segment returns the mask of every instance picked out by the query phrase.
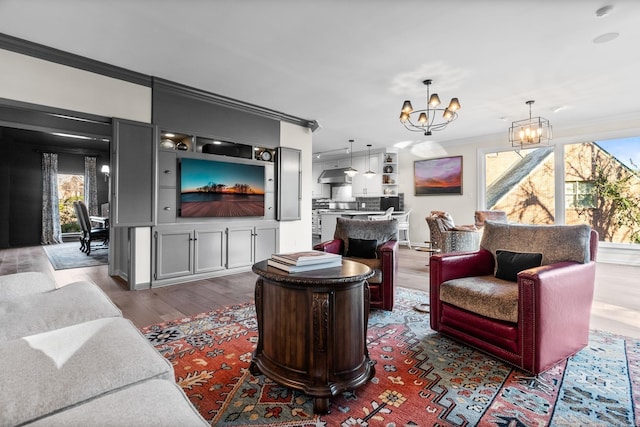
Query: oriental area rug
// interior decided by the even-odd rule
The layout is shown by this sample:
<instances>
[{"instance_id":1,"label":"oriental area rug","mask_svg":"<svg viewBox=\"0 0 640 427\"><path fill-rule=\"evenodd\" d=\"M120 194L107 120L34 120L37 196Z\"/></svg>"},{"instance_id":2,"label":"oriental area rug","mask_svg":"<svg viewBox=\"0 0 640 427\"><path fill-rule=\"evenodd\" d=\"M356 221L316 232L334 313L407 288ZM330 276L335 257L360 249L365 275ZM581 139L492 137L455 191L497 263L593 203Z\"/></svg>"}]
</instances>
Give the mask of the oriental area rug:
<instances>
[{"instance_id":1,"label":"oriental area rug","mask_svg":"<svg viewBox=\"0 0 640 427\"><path fill-rule=\"evenodd\" d=\"M177 382L205 419L215 426L258 426L262 425L323 427L336 426L552 426L631 426L640 424L640 340L595 331L591 332L589 345L575 356L541 375L550 388L534 387L518 379L523 373L491 357L440 335L429 329L429 314L413 310L415 305L428 300L427 293L399 288L396 293L395 307L392 312L373 310L370 316L367 340L370 355L375 364L376 376L361 387L334 397L328 415L313 415L313 398L281 386L262 375L254 376L248 370L257 339L257 329L254 305L249 303L143 328L144 335L174 366Z\"/></svg>"}]
</instances>

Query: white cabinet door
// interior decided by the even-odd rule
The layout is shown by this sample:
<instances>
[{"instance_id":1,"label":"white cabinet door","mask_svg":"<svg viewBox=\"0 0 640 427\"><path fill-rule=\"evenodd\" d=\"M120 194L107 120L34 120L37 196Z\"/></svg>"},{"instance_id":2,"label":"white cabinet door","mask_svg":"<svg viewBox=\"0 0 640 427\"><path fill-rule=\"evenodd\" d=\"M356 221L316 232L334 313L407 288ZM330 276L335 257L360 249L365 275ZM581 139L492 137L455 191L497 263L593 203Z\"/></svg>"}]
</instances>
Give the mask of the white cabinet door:
<instances>
[{"instance_id":1,"label":"white cabinet door","mask_svg":"<svg viewBox=\"0 0 640 427\"><path fill-rule=\"evenodd\" d=\"M195 230L194 237L195 261L194 270L195 273L202 273L223 270L225 267L226 254L225 235L225 228L200 228Z\"/></svg>"},{"instance_id":2,"label":"white cabinet door","mask_svg":"<svg viewBox=\"0 0 640 427\"><path fill-rule=\"evenodd\" d=\"M382 181L380 167L380 154L375 154L370 157L366 156L358 157L354 157L354 168L358 170L358 174L353 177L353 195L363 197L376 197L382 195ZM370 170L376 173L371 177L367 177L363 174Z\"/></svg>"},{"instance_id":3,"label":"white cabinet door","mask_svg":"<svg viewBox=\"0 0 640 427\"><path fill-rule=\"evenodd\" d=\"M322 172L325 170L324 163L320 162L313 162L312 165L312 198L330 198L330 184L322 184L318 183L318 179Z\"/></svg>"},{"instance_id":4,"label":"white cabinet door","mask_svg":"<svg viewBox=\"0 0 640 427\"><path fill-rule=\"evenodd\" d=\"M164 230L155 232L155 240L156 248L155 259L156 263L155 270L155 279L157 280L188 275L193 274L192 260L193 234L192 230L181 230Z\"/></svg>"},{"instance_id":5,"label":"white cabinet door","mask_svg":"<svg viewBox=\"0 0 640 427\"><path fill-rule=\"evenodd\" d=\"M250 266L253 264L253 260L254 226L237 226L227 228L227 263L226 268L232 268Z\"/></svg>"},{"instance_id":6,"label":"white cabinet door","mask_svg":"<svg viewBox=\"0 0 640 427\"><path fill-rule=\"evenodd\" d=\"M278 226L276 225L255 226L255 247L254 262L258 262L270 258L272 254L277 253Z\"/></svg>"}]
</instances>

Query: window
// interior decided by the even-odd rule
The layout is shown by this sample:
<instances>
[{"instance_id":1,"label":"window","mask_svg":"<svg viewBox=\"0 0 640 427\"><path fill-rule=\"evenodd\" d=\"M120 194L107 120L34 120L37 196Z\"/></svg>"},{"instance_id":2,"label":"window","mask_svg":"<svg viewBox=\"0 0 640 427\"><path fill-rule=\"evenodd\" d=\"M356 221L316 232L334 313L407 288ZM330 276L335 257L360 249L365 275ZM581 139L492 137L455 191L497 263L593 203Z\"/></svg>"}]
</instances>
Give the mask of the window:
<instances>
[{"instance_id":1,"label":"window","mask_svg":"<svg viewBox=\"0 0 640 427\"><path fill-rule=\"evenodd\" d=\"M60 222L62 233L80 232L81 228L78 222L74 208L73 202L84 199L84 175L62 174L58 174L58 194L59 202Z\"/></svg>"},{"instance_id":2,"label":"window","mask_svg":"<svg viewBox=\"0 0 640 427\"><path fill-rule=\"evenodd\" d=\"M506 211L510 221L533 224L588 224L599 233L601 241L616 243L640 243L640 148L640 137L613 140L593 141L545 147L534 149L489 153L484 155L485 195L485 209L497 209ZM555 177L557 164L563 165L564 177Z\"/></svg>"},{"instance_id":3,"label":"window","mask_svg":"<svg viewBox=\"0 0 640 427\"><path fill-rule=\"evenodd\" d=\"M595 199L595 186L593 181L567 181L565 184L565 208L596 208Z\"/></svg>"},{"instance_id":4,"label":"window","mask_svg":"<svg viewBox=\"0 0 640 427\"><path fill-rule=\"evenodd\" d=\"M510 221L515 222L533 224L554 224L555 218L554 147L542 147L544 148L489 153L485 155L485 191L486 209L504 210Z\"/></svg>"}]
</instances>

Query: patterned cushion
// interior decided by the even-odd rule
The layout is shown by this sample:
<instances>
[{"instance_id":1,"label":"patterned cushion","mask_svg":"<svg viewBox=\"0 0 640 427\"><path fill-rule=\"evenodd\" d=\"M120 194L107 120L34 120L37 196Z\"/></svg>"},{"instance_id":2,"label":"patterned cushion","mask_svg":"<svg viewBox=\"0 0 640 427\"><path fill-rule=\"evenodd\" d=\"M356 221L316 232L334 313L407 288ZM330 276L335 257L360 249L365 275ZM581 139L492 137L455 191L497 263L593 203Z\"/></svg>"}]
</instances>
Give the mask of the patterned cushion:
<instances>
[{"instance_id":1,"label":"patterned cushion","mask_svg":"<svg viewBox=\"0 0 640 427\"><path fill-rule=\"evenodd\" d=\"M440 300L474 313L495 319L516 323L518 319L518 283L504 280L490 276L476 276L455 279L443 282L440 287Z\"/></svg>"},{"instance_id":2,"label":"patterned cushion","mask_svg":"<svg viewBox=\"0 0 640 427\"><path fill-rule=\"evenodd\" d=\"M590 234L591 230L588 225L567 225L563 226L508 224L486 221L480 246L496 255L496 250L506 250L516 252L538 252L543 254L542 265L546 265L564 261L573 261L586 264L590 259Z\"/></svg>"}]
</instances>

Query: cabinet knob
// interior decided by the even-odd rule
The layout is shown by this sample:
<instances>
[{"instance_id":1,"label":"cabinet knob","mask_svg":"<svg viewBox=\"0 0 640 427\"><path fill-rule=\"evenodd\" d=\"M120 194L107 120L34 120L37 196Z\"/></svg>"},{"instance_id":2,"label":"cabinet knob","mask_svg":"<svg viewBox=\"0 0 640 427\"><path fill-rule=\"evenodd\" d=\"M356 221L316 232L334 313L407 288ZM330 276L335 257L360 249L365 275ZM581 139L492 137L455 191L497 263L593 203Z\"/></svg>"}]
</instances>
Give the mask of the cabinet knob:
<instances>
[{"instance_id":1,"label":"cabinet knob","mask_svg":"<svg viewBox=\"0 0 640 427\"><path fill-rule=\"evenodd\" d=\"M165 209L163 210L167 211L171 211L171 207L167 207L169 206L163 208Z\"/></svg>"},{"instance_id":2,"label":"cabinet knob","mask_svg":"<svg viewBox=\"0 0 640 427\"><path fill-rule=\"evenodd\" d=\"M165 170L164 173L166 174L170 174L173 172L170 170Z\"/></svg>"}]
</instances>

